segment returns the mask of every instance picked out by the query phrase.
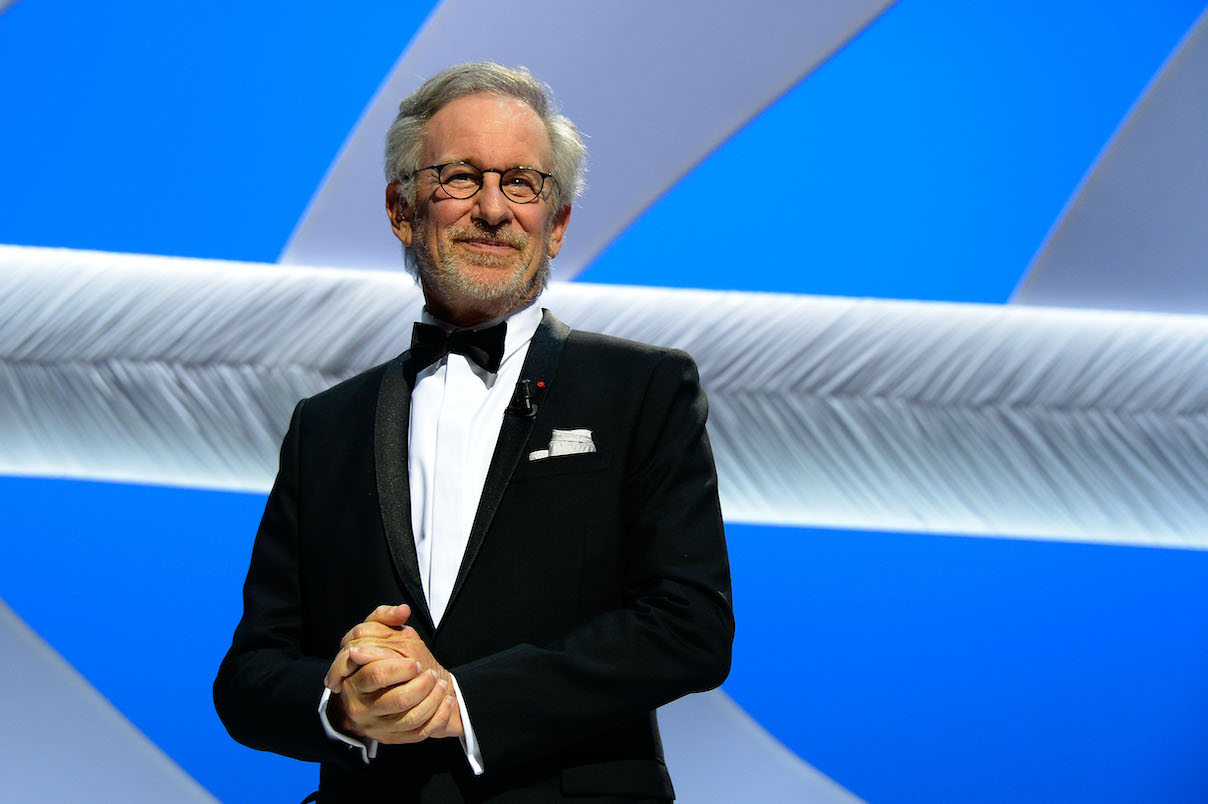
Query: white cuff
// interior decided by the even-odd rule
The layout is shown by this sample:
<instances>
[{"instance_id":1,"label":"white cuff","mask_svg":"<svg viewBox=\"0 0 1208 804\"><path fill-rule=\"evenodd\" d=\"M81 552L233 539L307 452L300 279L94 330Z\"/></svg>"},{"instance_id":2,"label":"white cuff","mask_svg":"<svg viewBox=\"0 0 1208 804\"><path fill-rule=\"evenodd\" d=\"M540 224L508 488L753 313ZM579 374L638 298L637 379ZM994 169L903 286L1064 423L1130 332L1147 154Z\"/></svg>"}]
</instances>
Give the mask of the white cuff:
<instances>
[{"instance_id":1,"label":"white cuff","mask_svg":"<svg viewBox=\"0 0 1208 804\"><path fill-rule=\"evenodd\" d=\"M458 705L464 735L460 739L462 747L470 767L476 776L484 774L483 761L481 751L471 723L466 705L455 676L450 672L450 677Z\"/></svg>"},{"instance_id":2,"label":"white cuff","mask_svg":"<svg viewBox=\"0 0 1208 804\"><path fill-rule=\"evenodd\" d=\"M331 695L331 689L324 688L318 708L318 714L325 732L329 738L337 740L350 746L361 749L362 760L365 764L369 764L370 760L376 757L379 742L371 738L364 741L348 736L337 730L332 726L328 718L327 709ZM463 716L463 724L467 720Z\"/></svg>"}]
</instances>

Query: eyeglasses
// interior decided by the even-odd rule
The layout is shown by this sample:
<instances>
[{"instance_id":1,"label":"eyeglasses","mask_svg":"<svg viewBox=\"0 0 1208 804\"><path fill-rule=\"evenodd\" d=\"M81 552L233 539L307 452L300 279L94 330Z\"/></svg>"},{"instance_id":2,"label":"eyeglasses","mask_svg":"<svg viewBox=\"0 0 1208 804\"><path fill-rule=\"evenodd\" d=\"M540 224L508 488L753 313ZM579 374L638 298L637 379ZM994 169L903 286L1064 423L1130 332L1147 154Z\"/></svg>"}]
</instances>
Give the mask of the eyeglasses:
<instances>
[{"instance_id":1,"label":"eyeglasses","mask_svg":"<svg viewBox=\"0 0 1208 804\"><path fill-rule=\"evenodd\" d=\"M424 170L433 170L441 187L452 197L458 199L469 199L483 187L483 173L496 173L500 175L500 188L507 199L519 204L533 203L540 198L547 179L553 179L552 174L542 172L530 167L520 166L504 170L490 169L481 169L472 164L463 161L423 167L411 174L412 178Z\"/></svg>"}]
</instances>

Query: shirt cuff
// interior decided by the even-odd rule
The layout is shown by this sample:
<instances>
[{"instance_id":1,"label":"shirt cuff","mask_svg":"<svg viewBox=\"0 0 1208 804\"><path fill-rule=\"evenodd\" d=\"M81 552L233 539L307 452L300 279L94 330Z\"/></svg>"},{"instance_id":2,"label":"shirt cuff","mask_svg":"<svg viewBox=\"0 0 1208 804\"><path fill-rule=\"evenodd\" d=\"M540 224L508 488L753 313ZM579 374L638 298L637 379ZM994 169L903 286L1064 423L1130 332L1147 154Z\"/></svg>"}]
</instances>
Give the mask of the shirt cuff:
<instances>
[{"instance_id":1,"label":"shirt cuff","mask_svg":"<svg viewBox=\"0 0 1208 804\"><path fill-rule=\"evenodd\" d=\"M481 751L469 717L468 710L454 674L450 673L450 678L457 701L463 730L463 735L460 739L463 750L473 772L476 776L484 774L483 761Z\"/></svg>"},{"instance_id":2,"label":"shirt cuff","mask_svg":"<svg viewBox=\"0 0 1208 804\"><path fill-rule=\"evenodd\" d=\"M318 706L318 713L324 730L328 737L339 741L349 746L359 748L364 764L369 764L370 760L376 758L379 743L376 739L369 738L363 741L345 734L335 729L328 719L327 710L331 695L331 689L325 687ZM463 718L463 724L467 720Z\"/></svg>"}]
</instances>

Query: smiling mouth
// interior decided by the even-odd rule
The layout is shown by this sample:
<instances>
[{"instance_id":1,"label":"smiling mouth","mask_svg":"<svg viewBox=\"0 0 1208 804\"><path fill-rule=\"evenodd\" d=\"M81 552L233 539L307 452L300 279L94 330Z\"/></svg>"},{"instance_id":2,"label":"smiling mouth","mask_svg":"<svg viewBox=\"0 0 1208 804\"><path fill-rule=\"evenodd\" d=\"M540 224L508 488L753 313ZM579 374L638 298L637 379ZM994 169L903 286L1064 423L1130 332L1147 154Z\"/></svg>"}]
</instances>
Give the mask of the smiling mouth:
<instances>
[{"instance_id":1,"label":"smiling mouth","mask_svg":"<svg viewBox=\"0 0 1208 804\"><path fill-rule=\"evenodd\" d=\"M488 239L471 238L455 241L460 244L474 249L492 253L504 253L517 250L515 246L505 241Z\"/></svg>"}]
</instances>

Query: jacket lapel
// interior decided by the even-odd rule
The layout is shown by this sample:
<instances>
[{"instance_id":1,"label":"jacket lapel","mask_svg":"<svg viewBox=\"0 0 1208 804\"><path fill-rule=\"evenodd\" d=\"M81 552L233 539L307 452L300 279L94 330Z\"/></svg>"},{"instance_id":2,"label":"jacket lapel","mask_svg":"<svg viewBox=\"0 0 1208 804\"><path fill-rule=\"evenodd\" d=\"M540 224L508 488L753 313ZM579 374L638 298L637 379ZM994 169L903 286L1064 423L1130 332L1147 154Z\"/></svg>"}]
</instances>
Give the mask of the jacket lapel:
<instances>
[{"instance_id":1,"label":"jacket lapel","mask_svg":"<svg viewBox=\"0 0 1208 804\"><path fill-rule=\"evenodd\" d=\"M394 565L410 599L414 617L418 616L431 634L433 628L432 618L427 606L420 576L412 526L408 464L408 445L410 396L414 381L409 352L387 364L379 391L375 418L374 451L378 498L385 533Z\"/></svg>"},{"instance_id":2,"label":"jacket lapel","mask_svg":"<svg viewBox=\"0 0 1208 804\"><path fill-rule=\"evenodd\" d=\"M450 598L447 611L452 608L475 560L506 488L529 439L537 416L525 416L512 412L510 405L509 411L505 413L467 545ZM561 322L549 310L544 310L542 321L532 338L520 376L521 381L528 380L535 384L539 379L547 383L551 380L571 329ZM536 400L539 405L544 394L538 394Z\"/></svg>"}]
</instances>

